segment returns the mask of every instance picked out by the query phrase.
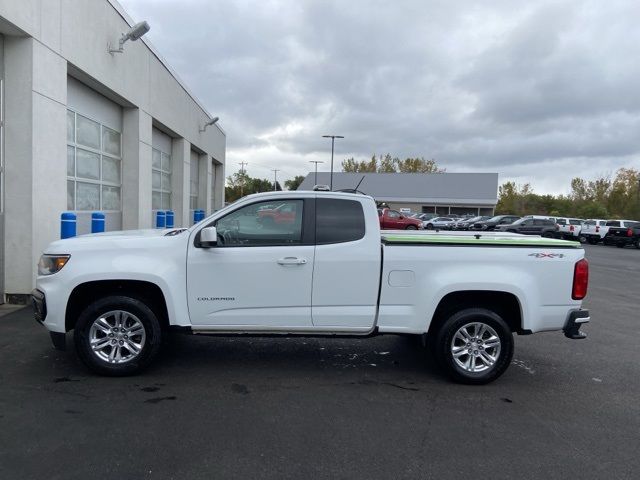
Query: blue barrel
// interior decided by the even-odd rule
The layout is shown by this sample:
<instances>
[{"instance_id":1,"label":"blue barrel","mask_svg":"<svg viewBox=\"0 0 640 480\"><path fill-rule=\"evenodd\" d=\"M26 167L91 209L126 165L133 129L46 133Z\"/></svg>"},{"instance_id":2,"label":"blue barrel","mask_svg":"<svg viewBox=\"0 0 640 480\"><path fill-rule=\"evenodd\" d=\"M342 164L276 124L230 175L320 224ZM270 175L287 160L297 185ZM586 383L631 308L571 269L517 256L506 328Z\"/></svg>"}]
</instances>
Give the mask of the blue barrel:
<instances>
[{"instance_id":1,"label":"blue barrel","mask_svg":"<svg viewBox=\"0 0 640 480\"><path fill-rule=\"evenodd\" d=\"M101 212L93 212L91 218L91 233L99 233L105 231L105 214Z\"/></svg>"},{"instance_id":2,"label":"blue barrel","mask_svg":"<svg viewBox=\"0 0 640 480\"><path fill-rule=\"evenodd\" d=\"M167 210L165 216L166 214L166 228L174 228L174 212L170 210Z\"/></svg>"},{"instance_id":3,"label":"blue barrel","mask_svg":"<svg viewBox=\"0 0 640 480\"><path fill-rule=\"evenodd\" d=\"M166 215L164 211L157 211L156 216L156 228L165 228L166 220Z\"/></svg>"},{"instance_id":4,"label":"blue barrel","mask_svg":"<svg viewBox=\"0 0 640 480\"><path fill-rule=\"evenodd\" d=\"M61 238L64 239L74 237L76 236L76 232L77 218L76 214L71 212L63 212L61 215Z\"/></svg>"},{"instance_id":5,"label":"blue barrel","mask_svg":"<svg viewBox=\"0 0 640 480\"><path fill-rule=\"evenodd\" d=\"M193 215L194 224L204 219L205 215L205 214L204 210L201 210L197 209L199 210L194 210Z\"/></svg>"}]
</instances>

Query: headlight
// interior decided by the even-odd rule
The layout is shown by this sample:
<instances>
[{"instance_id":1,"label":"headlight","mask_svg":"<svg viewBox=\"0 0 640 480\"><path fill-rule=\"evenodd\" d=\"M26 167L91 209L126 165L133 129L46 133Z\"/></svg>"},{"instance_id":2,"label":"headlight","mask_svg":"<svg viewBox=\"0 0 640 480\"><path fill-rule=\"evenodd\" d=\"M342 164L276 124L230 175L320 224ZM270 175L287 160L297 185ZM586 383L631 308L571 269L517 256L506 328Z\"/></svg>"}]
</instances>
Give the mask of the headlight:
<instances>
[{"instance_id":1,"label":"headlight","mask_svg":"<svg viewBox=\"0 0 640 480\"><path fill-rule=\"evenodd\" d=\"M49 275L54 274L61 270L65 266L69 259L71 255L45 255L47 254L41 256L38 265L38 275Z\"/></svg>"}]
</instances>

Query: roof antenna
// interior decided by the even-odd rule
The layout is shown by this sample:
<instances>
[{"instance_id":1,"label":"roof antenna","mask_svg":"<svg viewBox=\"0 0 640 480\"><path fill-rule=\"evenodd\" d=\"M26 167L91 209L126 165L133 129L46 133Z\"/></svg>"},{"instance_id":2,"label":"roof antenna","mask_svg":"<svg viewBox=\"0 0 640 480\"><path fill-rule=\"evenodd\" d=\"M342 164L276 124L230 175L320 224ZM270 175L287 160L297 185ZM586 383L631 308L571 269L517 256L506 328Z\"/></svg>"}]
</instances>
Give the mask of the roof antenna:
<instances>
[{"instance_id":1,"label":"roof antenna","mask_svg":"<svg viewBox=\"0 0 640 480\"><path fill-rule=\"evenodd\" d=\"M367 195L365 193L358 190L358 188L365 178L365 175L363 175L360 181L359 181L354 189L344 189L336 190L336 192L351 193Z\"/></svg>"}]
</instances>

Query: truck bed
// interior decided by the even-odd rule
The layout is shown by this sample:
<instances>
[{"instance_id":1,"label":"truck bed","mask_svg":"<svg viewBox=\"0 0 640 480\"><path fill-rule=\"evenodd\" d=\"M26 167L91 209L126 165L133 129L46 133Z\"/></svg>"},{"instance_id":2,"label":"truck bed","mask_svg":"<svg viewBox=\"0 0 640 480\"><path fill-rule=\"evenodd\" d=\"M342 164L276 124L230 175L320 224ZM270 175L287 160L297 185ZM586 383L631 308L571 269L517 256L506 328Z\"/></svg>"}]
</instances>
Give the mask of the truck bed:
<instances>
[{"instance_id":1,"label":"truck bed","mask_svg":"<svg viewBox=\"0 0 640 480\"><path fill-rule=\"evenodd\" d=\"M526 247L566 248L582 248L579 242L568 241L537 236L498 232L477 233L473 232L432 232L418 231L409 233L405 231L385 231L380 233L383 245L452 245Z\"/></svg>"}]
</instances>

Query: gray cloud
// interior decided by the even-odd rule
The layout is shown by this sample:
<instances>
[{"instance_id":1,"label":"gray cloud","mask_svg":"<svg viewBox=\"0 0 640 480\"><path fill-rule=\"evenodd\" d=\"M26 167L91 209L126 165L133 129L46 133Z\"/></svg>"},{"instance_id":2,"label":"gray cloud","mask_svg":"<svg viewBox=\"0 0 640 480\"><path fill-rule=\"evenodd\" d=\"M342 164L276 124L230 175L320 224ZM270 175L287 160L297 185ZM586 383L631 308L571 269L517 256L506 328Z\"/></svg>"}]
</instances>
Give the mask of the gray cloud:
<instances>
[{"instance_id":1,"label":"gray cloud","mask_svg":"<svg viewBox=\"0 0 640 480\"><path fill-rule=\"evenodd\" d=\"M120 0L135 19L148 19L152 26L149 38L228 132L228 169L233 172L236 161L250 161L250 173L267 176L269 168L282 168L286 177L308 171L308 160L327 160L327 143L320 135L334 132L348 137L338 144L338 160L347 156L368 157L374 152L434 158L451 171L498 171L504 179L532 181L539 191L567 190L571 175L595 175L624 166L640 167L640 99L638 58L640 5L633 0L550 1L526 2L506 0L490 2L405 0L396 2L368 1L218 1Z\"/></svg>"}]
</instances>

